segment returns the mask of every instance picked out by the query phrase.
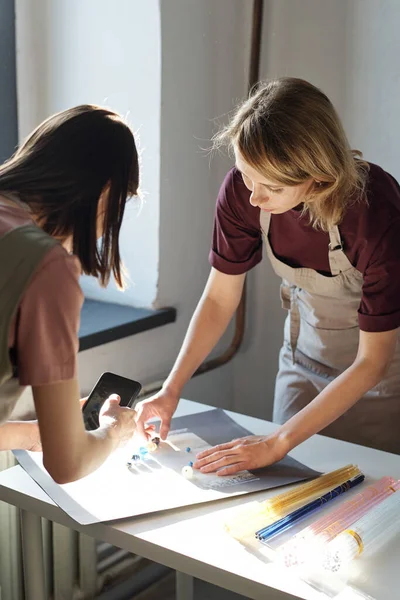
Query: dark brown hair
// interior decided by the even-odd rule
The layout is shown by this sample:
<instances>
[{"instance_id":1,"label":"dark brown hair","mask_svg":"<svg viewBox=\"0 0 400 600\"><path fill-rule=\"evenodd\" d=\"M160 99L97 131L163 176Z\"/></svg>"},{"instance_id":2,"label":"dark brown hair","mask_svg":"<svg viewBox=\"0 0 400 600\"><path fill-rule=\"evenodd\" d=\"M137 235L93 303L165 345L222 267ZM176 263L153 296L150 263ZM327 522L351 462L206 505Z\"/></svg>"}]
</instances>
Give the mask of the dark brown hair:
<instances>
[{"instance_id":1,"label":"dark brown hair","mask_svg":"<svg viewBox=\"0 0 400 600\"><path fill-rule=\"evenodd\" d=\"M308 213L312 224L326 231L341 221L348 205L363 196L369 165L363 161L361 152L351 149L339 118L331 102L323 92L309 82L294 78L282 78L258 84L251 92L248 99L237 108L227 126L214 136L214 148L225 144L237 148L246 162L261 174L275 183L289 186L301 184L310 177L321 184L315 185L304 202L304 212Z\"/></svg>"},{"instance_id":2,"label":"dark brown hair","mask_svg":"<svg viewBox=\"0 0 400 600\"><path fill-rule=\"evenodd\" d=\"M133 133L119 115L105 108L92 105L81 105L53 115L37 127L11 158L0 167L0 191L17 193L22 200L29 205L42 228L50 235L61 240L71 237L73 253L80 259L84 273L100 279L102 285L106 285L112 272L119 286L124 287L119 247L119 235L127 197L137 194L139 185L139 161ZM100 246L97 241L97 217L99 200L102 192L106 192L102 240Z\"/></svg>"}]
</instances>

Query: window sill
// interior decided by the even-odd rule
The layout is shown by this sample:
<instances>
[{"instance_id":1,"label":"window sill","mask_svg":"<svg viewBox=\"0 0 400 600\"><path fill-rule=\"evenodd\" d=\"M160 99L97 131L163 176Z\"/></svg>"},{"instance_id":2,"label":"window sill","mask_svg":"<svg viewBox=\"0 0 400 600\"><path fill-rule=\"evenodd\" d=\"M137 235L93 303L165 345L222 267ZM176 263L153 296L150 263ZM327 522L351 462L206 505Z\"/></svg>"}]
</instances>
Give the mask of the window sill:
<instances>
[{"instance_id":1,"label":"window sill","mask_svg":"<svg viewBox=\"0 0 400 600\"><path fill-rule=\"evenodd\" d=\"M86 299L83 306L81 314L81 324L79 332L80 347L79 350L82 351L104 344L146 331L176 321L176 309L172 308L168 308L156 310L151 310L126 306Z\"/></svg>"}]
</instances>

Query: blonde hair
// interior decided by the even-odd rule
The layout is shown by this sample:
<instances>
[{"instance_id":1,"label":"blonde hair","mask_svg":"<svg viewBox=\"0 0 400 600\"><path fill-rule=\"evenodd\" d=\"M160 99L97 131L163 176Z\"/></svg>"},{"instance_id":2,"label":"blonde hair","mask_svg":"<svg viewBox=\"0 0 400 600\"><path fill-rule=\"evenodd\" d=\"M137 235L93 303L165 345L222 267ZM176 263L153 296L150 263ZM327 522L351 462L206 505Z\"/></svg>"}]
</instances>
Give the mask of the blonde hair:
<instances>
[{"instance_id":1,"label":"blonde hair","mask_svg":"<svg viewBox=\"0 0 400 600\"><path fill-rule=\"evenodd\" d=\"M300 184L311 178L320 183L313 185L304 202L303 212L309 214L312 225L325 231L340 223L349 204L361 198L365 189L369 166L362 158L361 152L351 149L340 120L332 104L324 93L308 82L294 78L282 78L257 85L246 100L237 108L228 125L213 137L214 149L224 145L237 148L244 160L261 174L275 183L290 186Z\"/></svg>"}]
</instances>

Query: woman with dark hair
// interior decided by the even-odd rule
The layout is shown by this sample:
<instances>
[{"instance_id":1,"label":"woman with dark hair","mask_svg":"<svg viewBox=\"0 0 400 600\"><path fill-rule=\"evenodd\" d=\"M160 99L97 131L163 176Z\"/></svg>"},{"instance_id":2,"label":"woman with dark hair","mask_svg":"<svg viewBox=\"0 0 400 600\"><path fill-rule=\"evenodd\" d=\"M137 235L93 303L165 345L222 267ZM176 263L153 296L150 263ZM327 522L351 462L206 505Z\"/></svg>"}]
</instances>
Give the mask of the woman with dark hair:
<instances>
[{"instance_id":1,"label":"woman with dark hair","mask_svg":"<svg viewBox=\"0 0 400 600\"><path fill-rule=\"evenodd\" d=\"M283 307L288 310L275 389L273 419L279 426L274 434L236 440L200 454L194 467L206 472L218 471L220 476L268 465L281 459L292 449L316 433L400 454L399 420L400 416L400 188L394 178L377 165L365 163L359 152L352 150L333 105L322 91L306 81L293 78L283 78L260 85L236 111L226 128L216 136L216 145L227 144L234 151L235 165L227 175L218 196L210 261L213 268L177 360L161 391L136 407L140 429L153 416L161 417L161 437L166 435L183 387L223 334L240 301L246 273L261 261L263 240L269 262L282 281L281 296Z\"/></svg>"},{"instance_id":2,"label":"woman with dark hair","mask_svg":"<svg viewBox=\"0 0 400 600\"><path fill-rule=\"evenodd\" d=\"M102 408L99 429L90 432L85 430L82 417L77 372L78 330L83 296L78 279L82 272L97 278L106 286L112 272L119 286L124 287L119 248L119 235L127 197L137 195L139 183L138 156L132 132L118 115L107 109L90 105L83 105L56 114L41 124L18 149L14 156L0 167L0 424L0 449L43 449L44 466L57 482L64 483L81 478L97 468L117 446L131 437L135 430L134 411L119 406L119 397L111 396ZM25 386L31 386L38 422L28 422L8 420Z\"/></svg>"}]
</instances>

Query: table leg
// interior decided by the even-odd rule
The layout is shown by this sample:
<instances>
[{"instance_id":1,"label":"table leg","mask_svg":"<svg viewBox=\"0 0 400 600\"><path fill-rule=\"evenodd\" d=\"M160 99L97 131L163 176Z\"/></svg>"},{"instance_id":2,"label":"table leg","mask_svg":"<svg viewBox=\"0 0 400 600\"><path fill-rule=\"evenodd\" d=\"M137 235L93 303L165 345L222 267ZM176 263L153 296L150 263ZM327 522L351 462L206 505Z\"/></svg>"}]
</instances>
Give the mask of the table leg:
<instances>
[{"instance_id":1,"label":"table leg","mask_svg":"<svg viewBox=\"0 0 400 600\"><path fill-rule=\"evenodd\" d=\"M25 594L25 600L46 600L45 574L44 569L43 546L42 536L41 517L21 509L21 529Z\"/></svg>"},{"instance_id":2,"label":"table leg","mask_svg":"<svg viewBox=\"0 0 400 600\"><path fill-rule=\"evenodd\" d=\"M191 576L181 572L176 571L176 600L194 600L194 578Z\"/></svg>"}]
</instances>

